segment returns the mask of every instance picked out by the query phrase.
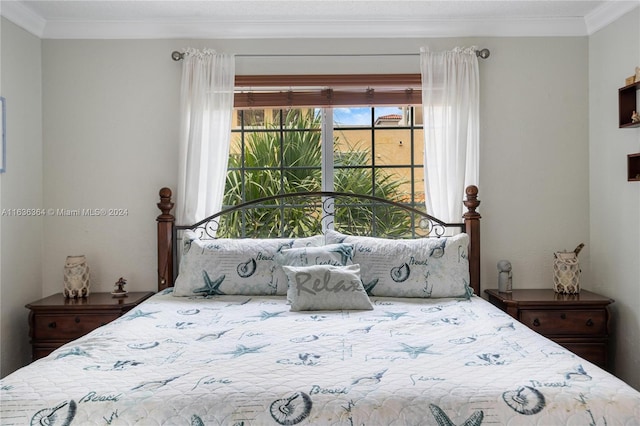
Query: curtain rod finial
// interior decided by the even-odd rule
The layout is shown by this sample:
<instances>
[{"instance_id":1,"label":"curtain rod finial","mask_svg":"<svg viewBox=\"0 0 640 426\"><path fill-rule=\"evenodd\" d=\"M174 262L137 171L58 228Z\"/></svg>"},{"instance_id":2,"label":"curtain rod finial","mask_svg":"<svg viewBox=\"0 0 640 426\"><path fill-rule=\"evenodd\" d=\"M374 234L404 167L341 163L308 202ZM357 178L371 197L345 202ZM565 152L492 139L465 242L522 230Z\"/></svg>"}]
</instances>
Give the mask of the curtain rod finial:
<instances>
[{"instance_id":1,"label":"curtain rod finial","mask_svg":"<svg viewBox=\"0 0 640 426\"><path fill-rule=\"evenodd\" d=\"M490 50L486 48L483 48L483 49L476 51L476 55L481 58L483 59L487 59L490 55Z\"/></svg>"},{"instance_id":2,"label":"curtain rod finial","mask_svg":"<svg viewBox=\"0 0 640 426\"><path fill-rule=\"evenodd\" d=\"M171 55L172 59L175 61L179 61L183 59L185 54L177 51L173 51Z\"/></svg>"}]
</instances>

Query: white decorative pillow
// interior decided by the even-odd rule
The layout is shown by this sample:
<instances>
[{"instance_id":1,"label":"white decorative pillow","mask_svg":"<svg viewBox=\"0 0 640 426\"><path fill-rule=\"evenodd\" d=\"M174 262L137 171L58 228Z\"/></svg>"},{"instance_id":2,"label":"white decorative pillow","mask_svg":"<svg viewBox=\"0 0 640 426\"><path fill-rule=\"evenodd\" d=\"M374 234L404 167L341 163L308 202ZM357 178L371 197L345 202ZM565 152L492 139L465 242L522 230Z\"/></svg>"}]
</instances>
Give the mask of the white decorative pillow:
<instances>
[{"instance_id":1,"label":"white decorative pillow","mask_svg":"<svg viewBox=\"0 0 640 426\"><path fill-rule=\"evenodd\" d=\"M355 264L347 266L319 265L297 267L287 266L282 267L287 275L291 297L291 311L329 310L372 310L373 308L360 279L360 266Z\"/></svg>"},{"instance_id":2,"label":"white decorative pillow","mask_svg":"<svg viewBox=\"0 0 640 426\"><path fill-rule=\"evenodd\" d=\"M293 239L222 239L200 240L193 231L185 231L183 238L183 253L180 263L179 275L176 280L173 295L178 296L209 296L222 294L237 295L285 295L287 290L287 280L284 272L276 260L276 255L285 249L320 245L324 242L322 235L305 238Z\"/></svg>"},{"instance_id":3,"label":"white decorative pillow","mask_svg":"<svg viewBox=\"0 0 640 426\"><path fill-rule=\"evenodd\" d=\"M469 298L473 291L469 286L468 235L463 233L451 237L404 239L397 240L371 237L349 236L329 229L325 234L326 244L345 243L354 243L353 262L361 265L362 282L368 294L377 296L398 297L443 298L445 297Z\"/></svg>"}]
</instances>

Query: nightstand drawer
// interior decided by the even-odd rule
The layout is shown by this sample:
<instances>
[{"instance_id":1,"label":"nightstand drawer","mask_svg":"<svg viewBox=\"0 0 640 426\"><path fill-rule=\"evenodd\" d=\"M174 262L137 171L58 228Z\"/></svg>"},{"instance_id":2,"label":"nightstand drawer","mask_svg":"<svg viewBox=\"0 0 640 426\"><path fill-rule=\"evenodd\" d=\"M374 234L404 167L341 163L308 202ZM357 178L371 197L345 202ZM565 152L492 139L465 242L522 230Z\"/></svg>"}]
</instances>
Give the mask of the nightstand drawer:
<instances>
[{"instance_id":1,"label":"nightstand drawer","mask_svg":"<svg viewBox=\"0 0 640 426\"><path fill-rule=\"evenodd\" d=\"M32 339L67 340L75 339L113 320L117 319L120 315L117 313L107 313L105 314L80 314L70 315L66 314L56 315L49 314L39 315L34 318L33 331Z\"/></svg>"},{"instance_id":2,"label":"nightstand drawer","mask_svg":"<svg viewBox=\"0 0 640 426\"><path fill-rule=\"evenodd\" d=\"M555 309L543 310L524 309L519 311L519 320L524 324L541 334L546 335L607 335L607 314L605 310L559 310Z\"/></svg>"}]
</instances>

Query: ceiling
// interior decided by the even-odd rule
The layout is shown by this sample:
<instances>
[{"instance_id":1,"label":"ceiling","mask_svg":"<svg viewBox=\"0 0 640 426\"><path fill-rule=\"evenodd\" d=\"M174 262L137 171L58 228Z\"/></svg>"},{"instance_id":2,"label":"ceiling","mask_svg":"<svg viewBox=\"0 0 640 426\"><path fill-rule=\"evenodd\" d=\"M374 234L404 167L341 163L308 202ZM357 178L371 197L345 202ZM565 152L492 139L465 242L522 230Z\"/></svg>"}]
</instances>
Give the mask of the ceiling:
<instances>
[{"instance_id":1,"label":"ceiling","mask_svg":"<svg viewBox=\"0 0 640 426\"><path fill-rule=\"evenodd\" d=\"M640 4L640 0L602 0L598 1L522 0L417 1L395 0L302 0L290 1L268 0L181 0L177 1L165 0L108 1L100 0L0 0L0 13L8 19L42 38L57 39L87 38L91 39L158 38L323 38L353 37L360 38L499 36L580 36L591 34Z\"/></svg>"}]
</instances>

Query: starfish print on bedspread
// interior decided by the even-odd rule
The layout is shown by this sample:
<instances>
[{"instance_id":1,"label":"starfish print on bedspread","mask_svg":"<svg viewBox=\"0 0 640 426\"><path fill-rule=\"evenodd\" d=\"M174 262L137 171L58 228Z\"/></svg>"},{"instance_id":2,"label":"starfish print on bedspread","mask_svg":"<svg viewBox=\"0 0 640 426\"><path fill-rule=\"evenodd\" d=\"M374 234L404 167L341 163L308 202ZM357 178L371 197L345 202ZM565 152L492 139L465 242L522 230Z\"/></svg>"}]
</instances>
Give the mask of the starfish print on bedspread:
<instances>
[{"instance_id":1,"label":"starfish print on bedspread","mask_svg":"<svg viewBox=\"0 0 640 426\"><path fill-rule=\"evenodd\" d=\"M261 321L269 320L268 319L276 317L286 312L286 311L273 312L261 311L260 315L256 315L255 317L259 317Z\"/></svg>"},{"instance_id":2,"label":"starfish print on bedspread","mask_svg":"<svg viewBox=\"0 0 640 426\"><path fill-rule=\"evenodd\" d=\"M270 346L267 344L265 345L251 347L247 347L243 345L237 345L236 349L233 351L229 352L225 352L225 354L228 354L233 355L232 358L236 358L246 354L255 353L259 352L263 347Z\"/></svg>"},{"instance_id":3,"label":"starfish print on bedspread","mask_svg":"<svg viewBox=\"0 0 640 426\"><path fill-rule=\"evenodd\" d=\"M203 269L203 277L205 286L200 288L194 289L192 293L199 294L203 294L201 295L206 296L225 295L219 288L226 276L224 274L219 277L215 280L211 280L207 272Z\"/></svg>"},{"instance_id":4,"label":"starfish print on bedspread","mask_svg":"<svg viewBox=\"0 0 640 426\"><path fill-rule=\"evenodd\" d=\"M396 320L408 314L406 313L408 312L390 312L386 311L384 315L386 317L388 317L395 321Z\"/></svg>"},{"instance_id":5,"label":"starfish print on bedspread","mask_svg":"<svg viewBox=\"0 0 640 426\"><path fill-rule=\"evenodd\" d=\"M150 318L154 319L156 318L152 315L154 314L159 312L160 311L148 312L144 312L139 309L136 309L136 310L129 314L125 316L120 318L120 320L125 321L131 321L137 318L147 317Z\"/></svg>"},{"instance_id":6,"label":"starfish print on bedspread","mask_svg":"<svg viewBox=\"0 0 640 426\"><path fill-rule=\"evenodd\" d=\"M413 346L403 343L399 343L402 345L403 349L396 350L395 352L406 352L410 358L415 359L422 354L438 354L437 352L433 352L428 350L432 345L420 346Z\"/></svg>"}]
</instances>

